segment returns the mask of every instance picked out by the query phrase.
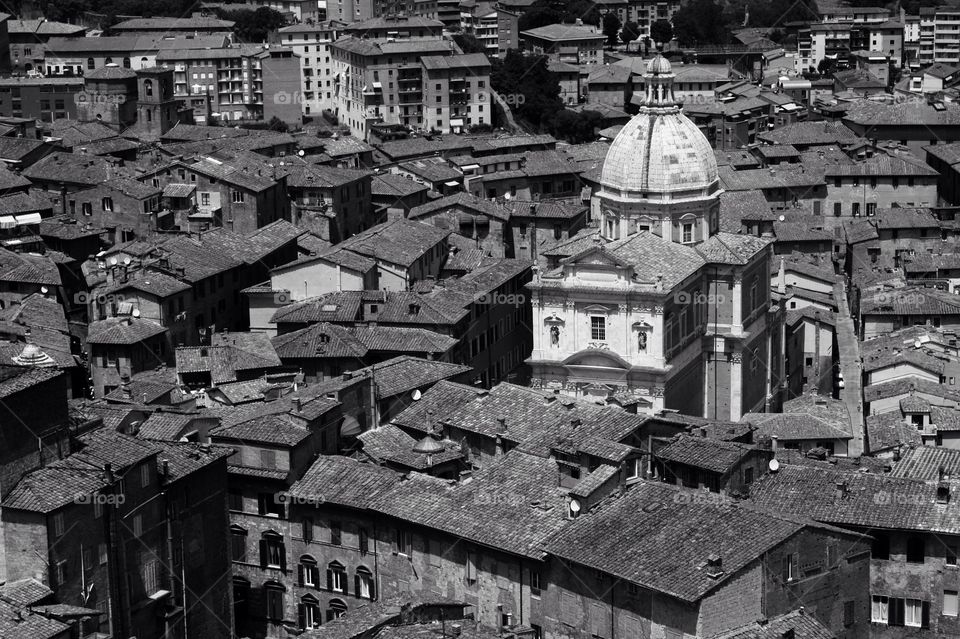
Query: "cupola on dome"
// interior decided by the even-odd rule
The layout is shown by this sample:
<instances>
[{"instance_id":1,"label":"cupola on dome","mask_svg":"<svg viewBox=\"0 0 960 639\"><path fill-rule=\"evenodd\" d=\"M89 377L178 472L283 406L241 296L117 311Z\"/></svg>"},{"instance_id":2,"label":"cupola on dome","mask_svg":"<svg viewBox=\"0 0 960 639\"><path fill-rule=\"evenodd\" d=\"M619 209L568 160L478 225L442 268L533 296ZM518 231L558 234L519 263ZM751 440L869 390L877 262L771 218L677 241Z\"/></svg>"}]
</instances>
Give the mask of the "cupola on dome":
<instances>
[{"instance_id":1,"label":"cupola on dome","mask_svg":"<svg viewBox=\"0 0 960 639\"><path fill-rule=\"evenodd\" d=\"M673 75L670 63L659 55L648 63L645 76L645 97L638 114L627 123L613 141L606 156L600 180L603 193L614 199L673 200L704 197L714 193L719 185L717 164L713 149L705 136L693 122L683 114L673 94Z\"/></svg>"}]
</instances>

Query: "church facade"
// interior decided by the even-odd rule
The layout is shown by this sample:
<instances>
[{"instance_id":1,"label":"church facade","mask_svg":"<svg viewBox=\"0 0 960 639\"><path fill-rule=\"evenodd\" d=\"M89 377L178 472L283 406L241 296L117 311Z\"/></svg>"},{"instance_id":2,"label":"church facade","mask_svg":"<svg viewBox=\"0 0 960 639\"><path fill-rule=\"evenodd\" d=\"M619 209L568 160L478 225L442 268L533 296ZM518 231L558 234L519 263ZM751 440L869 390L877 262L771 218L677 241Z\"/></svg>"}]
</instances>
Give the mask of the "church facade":
<instances>
[{"instance_id":1,"label":"church facade","mask_svg":"<svg viewBox=\"0 0 960 639\"><path fill-rule=\"evenodd\" d=\"M686 414L736 421L745 413L775 409L783 377L782 310L770 302L771 239L720 232L718 215L720 187L713 149L694 123L684 116L673 95L671 65L659 55L647 66L645 103L612 143L604 163L600 194L600 230L592 246L562 261L556 269L538 274L530 286L533 314L534 349L529 361L533 386L633 407L643 413L672 408Z\"/></svg>"}]
</instances>

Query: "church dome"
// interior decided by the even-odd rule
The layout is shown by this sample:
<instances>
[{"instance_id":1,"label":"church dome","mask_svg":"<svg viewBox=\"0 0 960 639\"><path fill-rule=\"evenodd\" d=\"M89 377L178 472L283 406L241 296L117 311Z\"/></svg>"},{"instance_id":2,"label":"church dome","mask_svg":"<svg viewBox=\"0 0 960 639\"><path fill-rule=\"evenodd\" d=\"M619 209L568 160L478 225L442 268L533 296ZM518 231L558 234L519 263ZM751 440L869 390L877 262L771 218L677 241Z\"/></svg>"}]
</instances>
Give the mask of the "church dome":
<instances>
[{"instance_id":1,"label":"church dome","mask_svg":"<svg viewBox=\"0 0 960 639\"><path fill-rule=\"evenodd\" d=\"M659 54L649 62L646 70L648 74L665 74L672 73L672 69L668 60Z\"/></svg>"},{"instance_id":2,"label":"church dome","mask_svg":"<svg viewBox=\"0 0 960 639\"><path fill-rule=\"evenodd\" d=\"M673 76L670 63L659 55L648 64L645 79L646 98L640 108L639 113L626 124L611 144L603 166L600 183L605 193L613 198L667 199L699 198L715 193L719 183L716 159L709 141L693 122L683 114L673 95L672 86Z\"/></svg>"}]
</instances>

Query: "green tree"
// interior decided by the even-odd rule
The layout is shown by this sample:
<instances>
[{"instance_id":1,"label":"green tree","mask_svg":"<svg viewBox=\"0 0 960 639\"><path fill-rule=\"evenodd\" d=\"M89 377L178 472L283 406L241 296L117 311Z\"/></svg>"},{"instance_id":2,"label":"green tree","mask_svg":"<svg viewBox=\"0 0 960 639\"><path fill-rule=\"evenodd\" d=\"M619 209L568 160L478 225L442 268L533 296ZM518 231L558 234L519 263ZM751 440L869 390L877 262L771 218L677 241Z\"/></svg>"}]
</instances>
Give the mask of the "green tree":
<instances>
[{"instance_id":1,"label":"green tree","mask_svg":"<svg viewBox=\"0 0 960 639\"><path fill-rule=\"evenodd\" d=\"M609 12L604 14L602 23L603 27L602 31L607 37L607 42L610 47L616 46L618 42L619 33L622 25L621 21L617 15L613 12Z\"/></svg>"},{"instance_id":2,"label":"green tree","mask_svg":"<svg viewBox=\"0 0 960 639\"><path fill-rule=\"evenodd\" d=\"M491 74L491 84L493 89L504 98L516 114L536 127L541 127L546 125L550 115L563 109L563 104L560 98L560 85L555 75L548 71L546 56L527 56L516 50L509 50L503 61L494 59Z\"/></svg>"},{"instance_id":3,"label":"green tree","mask_svg":"<svg viewBox=\"0 0 960 639\"><path fill-rule=\"evenodd\" d=\"M229 10L217 9L216 14L221 19L235 21L234 31L239 41L245 43L258 43L265 42L269 34L285 25L285 21L281 13L267 7L260 7L255 10L245 9Z\"/></svg>"},{"instance_id":4,"label":"green tree","mask_svg":"<svg viewBox=\"0 0 960 639\"><path fill-rule=\"evenodd\" d=\"M461 33L453 36L453 40L461 49L465 53L486 53L486 49L482 43L474 36L470 34Z\"/></svg>"},{"instance_id":5,"label":"green tree","mask_svg":"<svg viewBox=\"0 0 960 639\"><path fill-rule=\"evenodd\" d=\"M638 24L633 21L627 21L623 26L620 34L620 38L629 50L630 43L638 39L640 35L640 29Z\"/></svg>"},{"instance_id":6,"label":"green tree","mask_svg":"<svg viewBox=\"0 0 960 639\"><path fill-rule=\"evenodd\" d=\"M674 36L682 46L694 46L700 44L726 44L730 38L730 28L724 18L723 9L716 0L694 0L681 6L673 17L673 24Z\"/></svg>"},{"instance_id":7,"label":"green tree","mask_svg":"<svg viewBox=\"0 0 960 639\"><path fill-rule=\"evenodd\" d=\"M673 39L674 35L673 27L670 21L665 19L660 19L653 23L650 28L651 34L651 39L658 44L661 50Z\"/></svg>"},{"instance_id":8,"label":"green tree","mask_svg":"<svg viewBox=\"0 0 960 639\"><path fill-rule=\"evenodd\" d=\"M270 130L282 133L285 133L289 131L289 126L277 116L273 116L267 123L267 128Z\"/></svg>"},{"instance_id":9,"label":"green tree","mask_svg":"<svg viewBox=\"0 0 960 639\"><path fill-rule=\"evenodd\" d=\"M597 131L603 124L603 116L598 112L586 110L577 112L566 109L561 109L551 119L549 125L550 133L556 137L563 139L573 144L595 141Z\"/></svg>"}]
</instances>

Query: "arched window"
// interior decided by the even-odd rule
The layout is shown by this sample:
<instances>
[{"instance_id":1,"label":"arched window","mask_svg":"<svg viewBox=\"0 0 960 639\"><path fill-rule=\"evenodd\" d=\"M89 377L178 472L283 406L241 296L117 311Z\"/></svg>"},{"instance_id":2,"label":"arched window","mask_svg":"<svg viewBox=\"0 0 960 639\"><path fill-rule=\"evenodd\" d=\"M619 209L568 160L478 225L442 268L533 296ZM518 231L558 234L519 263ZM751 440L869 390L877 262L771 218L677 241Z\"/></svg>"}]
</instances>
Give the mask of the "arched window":
<instances>
[{"instance_id":1,"label":"arched window","mask_svg":"<svg viewBox=\"0 0 960 639\"><path fill-rule=\"evenodd\" d=\"M107 57L105 60L105 65L108 65L113 63L112 57Z\"/></svg>"},{"instance_id":2,"label":"arched window","mask_svg":"<svg viewBox=\"0 0 960 639\"><path fill-rule=\"evenodd\" d=\"M87 58L87 70L94 70L95 68L95 62L94 58L90 57L91 58Z\"/></svg>"},{"instance_id":3,"label":"arched window","mask_svg":"<svg viewBox=\"0 0 960 639\"><path fill-rule=\"evenodd\" d=\"M148 122L152 122L152 110L148 109L147 109L145 113L146 113L146 121Z\"/></svg>"},{"instance_id":4,"label":"arched window","mask_svg":"<svg viewBox=\"0 0 960 639\"><path fill-rule=\"evenodd\" d=\"M153 97L153 83L151 79L146 79L143 84L144 88L145 96L149 97Z\"/></svg>"},{"instance_id":5,"label":"arched window","mask_svg":"<svg viewBox=\"0 0 960 639\"><path fill-rule=\"evenodd\" d=\"M127 69L131 68L131 61L129 57L124 57L123 60L123 68L127 68Z\"/></svg>"},{"instance_id":6,"label":"arched window","mask_svg":"<svg viewBox=\"0 0 960 639\"><path fill-rule=\"evenodd\" d=\"M374 600L375 598L375 587L372 572L364 566L357 567L355 578L355 596L359 598Z\"/></svg>"},{"instance_id":7,"label":"arched window","mask_svg":"<svg viewBox=\"0 0 960 639\"><path fill-rule=\"evenodd\" d=\"M319 588L319 571L317 561L312 557L308 555L304 555L300 559L298 567L298 582L300 586L315 588Z\"/></svg>"},{"instance_id":8,"label":"arched window","mask_svg":"<svg viewBox=\"0 0 960 639\"><path fill-rule=\"evenodd\" d=\"M345 567L336 560L328 564L327 575L327 590L332 592L347 593L347 575Z\"/></svg>"},{"instance_id":9,"label":"arched window","mask_svg":"<svg viewBox=\"0 0 960 639\"><path fill-rule=\"evenodd\" d=\"M235 525L230 527L231 543L231 552L232 560L236 562L246 562L247 530Z\"/></svg>"},{"instance_id":10,"label":"arched window","mask_svg":"<svg viewBox=\"0 0 960 639\"><path fill-rule=\"evenodd\" d=\"M284 616L284 602L285 588L282 584L272 581L264 584L265 615L267 619L277 622L281 621Z\"/></svg>"},{"instance_id":11,"label":"arched window","mask_svg":"<svg viewBox=\"0 0 960 639\"><path fill-rule=\"evenodd\" d=\"M308 594L303 597L298 605L298 628L301 630L319 628L321 624L320 605L319 600L311 595Z\"/></svg>"},{"instance_id":12,"label":"arched window","mask_svg":"<svg viewBox=\"0 0 960 639\"><path fill-rule=\"evenodd\" d=\"M327 621L342 617L348 610L346 603L339 599L331 599L326 612L326 617Z\"/></svg>"},{"instance_id":13,"label":"arched window","mask_svg":"<svg viewBox=\"0 0 960 639\"><path fill-rule=\"evenodd\" d=\"M147 67L149 64L148 58L146 57L141 57L141 61L140 59L141 64L143 67Z\"/></svg>"},{"instance_id":14,"label":"arched window","mask_svg":"<svg viewBox=\"0 0 960 639\"><path fill-rule=\"evenodd\" d=\"M266 531L262 536L260 540L260 553L261 567L266 568L277 568L282 570L286 570L286 563L285 550L282 536L275 532L271 531Z\"/></svg>"}]
</instances>

